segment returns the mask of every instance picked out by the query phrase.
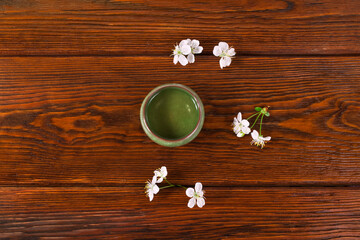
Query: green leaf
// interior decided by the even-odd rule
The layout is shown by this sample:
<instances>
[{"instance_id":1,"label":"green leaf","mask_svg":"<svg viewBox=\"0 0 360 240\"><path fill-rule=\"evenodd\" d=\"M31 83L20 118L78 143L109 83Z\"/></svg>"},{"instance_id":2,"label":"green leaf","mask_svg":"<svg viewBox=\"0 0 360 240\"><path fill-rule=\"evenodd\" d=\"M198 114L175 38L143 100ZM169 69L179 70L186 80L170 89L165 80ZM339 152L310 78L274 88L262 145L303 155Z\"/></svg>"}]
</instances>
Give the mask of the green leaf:
<instances>
[{"instance_id":1,"label":"green leaf","mask_svg":"<svg viewBox=\"0 0 360 240\"><path fill-rule=\"evenodd\" d=\"M262 110L262 108L260 107L255 107L255 110L258 112Z\"/></svg>"},{"instance_id":2,"label":"green leaf","mask_svg":"<svg viewBox=\"0 0 360 240\"><path fill-rule=\"evenodd\" d=\"M269 114L271 113L267 112L266 111L265 116L269 117L271 115Z\"/></svg>"}]
</instances>

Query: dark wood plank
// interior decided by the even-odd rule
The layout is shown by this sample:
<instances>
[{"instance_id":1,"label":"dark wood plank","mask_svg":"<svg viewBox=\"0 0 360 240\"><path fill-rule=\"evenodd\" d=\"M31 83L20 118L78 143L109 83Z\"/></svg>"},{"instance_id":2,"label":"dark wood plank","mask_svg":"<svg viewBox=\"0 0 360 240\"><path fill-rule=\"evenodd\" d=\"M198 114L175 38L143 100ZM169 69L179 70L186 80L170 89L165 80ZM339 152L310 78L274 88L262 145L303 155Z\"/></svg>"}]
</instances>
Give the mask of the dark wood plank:
<instances>
[{"instance_id":1,"label":"dark wood plank","mask_svg":"<svg viewBox=\"0 0 360 240\"><path fill-rule=\"evenodd\" d=\"M198 38L204 47L204 54L211 54L214 46L220 41L225 41L234 46L239 54L360 54L360 17L359 12L360 4L358 0L339 1L335 0L298 0L210 1L200 0L196 2L189 0L179 2L170 0L153 1L135 0L125 1L105 0L101 1L73 0L52 1L44 0L31 1L17 0L15 1L0 1L0 54L5 55L102 55L106 54L129 55L168 55L174 44L185 38Z\"/></svg>"},{"instance_id":2,"label":"dark wood plank","mask_svg":"<svg viewBox=\"0 0 360 240\"><path fill-rule=\"evenodd\" d=\"M359 188L350 188L344 189L330 188L211 188L205 186L206 194L206 204L203 209L195 208L190 210L186 205L188 199L185 195L183 189L162 189L150 204L140 188L0 188L0 226L1 238L31 238L52 239L56 238L99 239L112 239L116 237L123 239L245 239L309 239L313 240L328 239L356 239L360 234Z\"/></svg>"},{"instance_id":3,"label":"dark wood plank","mask_svg":"<svg viewBox=\"0 0 360 240\"><path fill-rule=\"evenodd\" d=\"M0 58L0 154L1 158L0 185L70 186L75 185L98 186L140 185L151 176L154 169L166 164L170 173L170 178L181 184L192 184L198 180L209 186L240 185L301 185L306 184L351 185L360 183L359 147L360 139L359 113L360 109L360 60L356 57L319 57L315 58L259 57L236 58L231 67L219 70L218 59L208 56L200 56L196 63L186 67L174 66L170 57L92 57L54 58L38 57ZM167 148L156 145L145 136L139 122L139 111L142 100L150 90L156 86L168 82L178 82L192 87L202 98L207 113L203 130L191 144L177 148ZM239 139L232 133L231 125L233 118L239 110L249 117L255 106L271 106L271 117L266 119L263 129L265 135L270 135L274 139L262 150L250 145L251 137Z\"/></svg>"}]
</instances>

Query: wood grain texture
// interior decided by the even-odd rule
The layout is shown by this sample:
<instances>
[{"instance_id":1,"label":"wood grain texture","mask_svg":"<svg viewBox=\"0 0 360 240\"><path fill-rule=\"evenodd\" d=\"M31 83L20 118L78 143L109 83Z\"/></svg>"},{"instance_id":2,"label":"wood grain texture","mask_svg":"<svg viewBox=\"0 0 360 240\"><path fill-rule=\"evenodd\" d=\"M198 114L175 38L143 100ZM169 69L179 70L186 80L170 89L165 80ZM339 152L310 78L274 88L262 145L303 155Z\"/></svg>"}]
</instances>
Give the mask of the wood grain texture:
<instances>
[{"instance_id":1,"label":"wood grain texture","mask_svg":"<svg viewBox=\"0 0 360 240\"><path fill-rule=\"evenodd\" d=\"M217 57L199 56L194 64L184 67L174 66L170 57L85 57L61 58L33 57L0 58L0 153L2 160L0 171L0 184L9 186L20 185L49 186L123 186L133 185L140 186L150 177L155 169L164 165L168 167L171 179L186 185L199 181L208 186L321 185L352 185L360 183L360 167L359 163L360 129L359 121L360 103L360 62L358 57L305 57L299 58L277 57L237 57L229 68L220 71ZM142 100L153 87L168 82L176 82L190 86L200 95L205 106L206 118L202 132L191 144L177 148L166 148L157 145L146 137L139 122L139 111ZM232 120L238 111L249 117L254 107L270 105L271 117L264 120L263 134L272 136L272 140L263 150L249 145L252 137L236 138L231 129Z\"/></svg>"},{"instance_id":2,"label":"wood grain texture","mask_svg":"<svg viewBox=\"0 0 360 240\"><path fill-rule=\"evenodd\" d=\"M0 0L0 239L241 239L306 239L310 240L339 239L359 239L360 159L360 1L310 0L169 1L129 0ZM175 81L193 88L202 98L206 113L204 128L196 139L186 146L171 149L159 146L147 138L139 123L139 108L146 94L157 85ZM168 166L169 180L189 187L200 181L205 186L206 206L202 209L188 209L184 189L163 189L150 204L143 191L144 182L152 176L154 169L164 165ZM248 145L252 138L236 138L231 129L232 119L240 110L246 118L252 113L254 106L270 106L271 117L265 119L263 133L273 138L264 150ZM196 63L184 67L173 64L170 56L173 45L185 38L199 39L204 49L203 54L196 56ZM230 67L220 70L217 57L212 56L212 49L221 40L235 47L237 55Z\"/></svg>"},{"instance_id":3,"label":"wood grain texture","mask_svg":"<svg viewBox=\"0 0 360 240\"><path fill-rule=\"evenodd\" d=\"M183 189L167 189L161 190L151 203L144 197L142 189L138 188L0 188L0 206L1 238L22 239L68 239L74 238L79 239L215 239L309 239L313 240L334 239L356 239L360 234L360 227L358 223L360 219L359 201L360 195L359 188L348 188L344 189L334 188L327 189L319 188L206 188L206 204L203 209L196 208L190 209L186 206L188 199L185 195Z\"/></svg>"},{"instance_id":4,"label":"wood grain texture","mask_svg":"<svg viewBox=\"0 0 360 240\"><path fill-rule=\"evenodd\" d=\"M226 0L209 2L204 0L194 1L188 0L179 2L170 0L153 1L137 0L124 1L114 0L91 1L87 0L66 0L56 1L40 0L34 1L16 0L12 1L2 0L0 4L0 55L7 55L153 55L169 55L174 44L185 38L198 38L204 47L204 54L212 54L212 49L220 41L225 41L234 46L239 54L360 54L360 17L359 12L360 4L358 0L339 1L335 0L274 0L234 1Z\"/></svg>"}]
</instances>

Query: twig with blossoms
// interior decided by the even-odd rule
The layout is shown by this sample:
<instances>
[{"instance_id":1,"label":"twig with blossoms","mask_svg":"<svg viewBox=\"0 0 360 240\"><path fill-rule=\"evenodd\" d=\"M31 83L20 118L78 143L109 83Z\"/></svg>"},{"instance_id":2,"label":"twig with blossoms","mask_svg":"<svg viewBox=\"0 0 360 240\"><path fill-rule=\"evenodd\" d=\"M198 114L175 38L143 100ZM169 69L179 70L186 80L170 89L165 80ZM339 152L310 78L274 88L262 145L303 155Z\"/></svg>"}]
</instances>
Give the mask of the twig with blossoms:
<instances>
[{"instance_id":1,"label":"twig with blossoms","mask_svg":"<svg viewBox=\"0 0 360 240\"><path fill-rule=\"evenodd\" d=\"M151 202L153 199L155 194L156 194L162 189L174 187L180 187L186 189L186 195L191 198L190 199L187 206L192 209L196 203L198 207L202 208L205 204L205 199L204 195L205 191L202 189L202 185L199 181L195 185L195 191L194 188L188 188L184 186L177 184L173 184L166 178L168 173L166 168L167 167L163 166L161 168L154 171L154 175L151 182L149 179L146 183L145 188L145 192ZM163 180L169 184L167 185L162 187L158 187L156 183L160 183L164 181Z\"/></svg>"},{"instance_id":2,"label":"twig with blossoms","mask_svg":"<svg viewBox=\"0 0 360 240\"><path fill-rule=\"evenodd\" d=\"M270 117L270 113L268 111L268 107L254 107L257 112L246 119L242 119L242 115L240 111L237 116L237 117L234 118L232 126L233 126L233 130L237 137L242 137L250 133L250 131L253 139L250 143L251 145L253 144L262 148L265 146L265 143L271 140L271 136L265 137L263 137L262 132L262 125L264 116ZM253 128L260 117L261 117L260 123L259 132L255 129L251 132L251 129ZM256 116L256 118L250 128L249 126L250 124L248 120L254 117Z\"/></svg>"}]
</instances>

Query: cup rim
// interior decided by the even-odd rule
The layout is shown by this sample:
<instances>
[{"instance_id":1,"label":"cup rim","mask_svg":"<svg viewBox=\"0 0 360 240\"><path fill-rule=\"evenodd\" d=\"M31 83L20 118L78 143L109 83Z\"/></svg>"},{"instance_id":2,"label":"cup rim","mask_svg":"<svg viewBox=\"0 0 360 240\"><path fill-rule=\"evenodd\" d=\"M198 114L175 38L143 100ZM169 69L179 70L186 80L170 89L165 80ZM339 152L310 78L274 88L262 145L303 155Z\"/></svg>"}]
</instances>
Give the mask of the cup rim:
<instances>
[{"instance_id":1,"label":"cup rim","mask_svg":"<svg viewBox=\"0 0 360 240\"><path fill-rule=\"evenodd\" d=\"M190 142L197 136L201 129L204 121L204 108L200 98L192 89L184 85L180 84L172 83L167 83L169 84L164 84L157 87L150 91L143 101L140 112L140 118L142 126L145 132L151 140L158 144L171 147L184 145ZM169 87L179 88L187 92L194 99L196 103L198 108L199 116L197 123L194 129L190 133L183 137L178 139L167 139L160 136L154 133L150 128L146 120L146 109L147 105L152 97L160 91L166 88L171 88Z\"/></svg>"}]
</instances>

